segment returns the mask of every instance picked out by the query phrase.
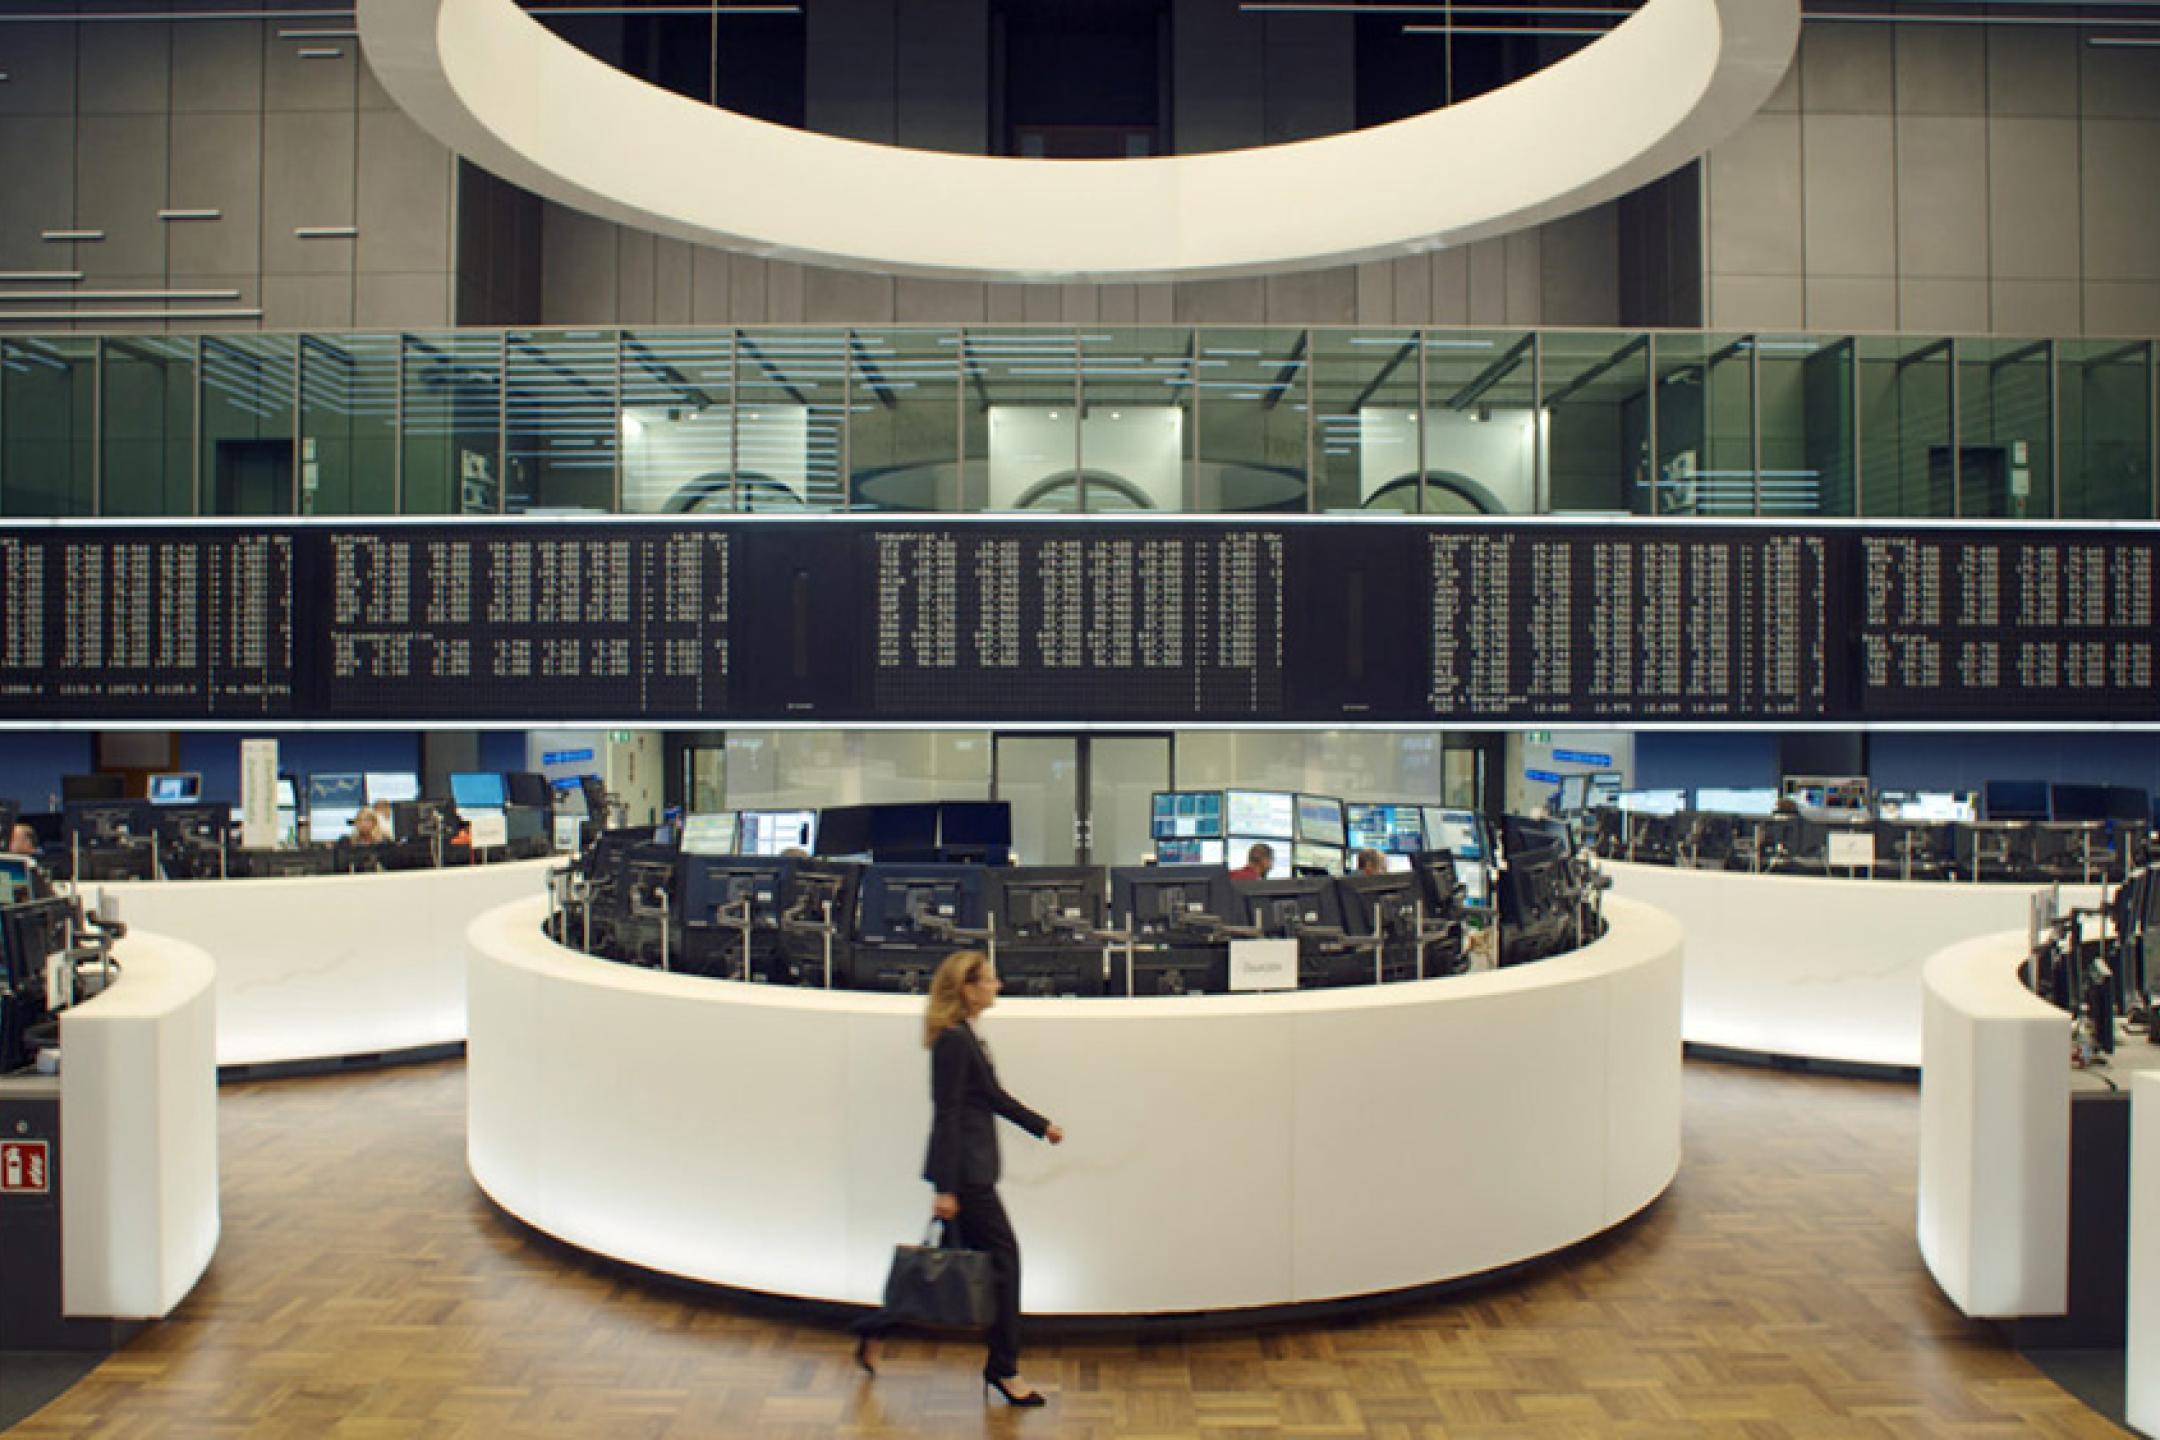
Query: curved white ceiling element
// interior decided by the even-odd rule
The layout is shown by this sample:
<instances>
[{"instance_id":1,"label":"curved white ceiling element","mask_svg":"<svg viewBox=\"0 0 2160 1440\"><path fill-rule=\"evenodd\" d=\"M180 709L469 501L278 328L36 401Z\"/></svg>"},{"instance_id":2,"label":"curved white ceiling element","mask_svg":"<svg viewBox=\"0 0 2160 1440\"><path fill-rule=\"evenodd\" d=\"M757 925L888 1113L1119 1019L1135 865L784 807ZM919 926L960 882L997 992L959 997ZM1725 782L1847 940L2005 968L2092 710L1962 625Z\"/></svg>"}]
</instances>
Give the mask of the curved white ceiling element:
<instances>
[{"instance_id":1,"label":"curved white ceiling element","mask_svg":"<svg viewBox=\"0 0 2160 1440\"><path fill-rule=\"evenodd\" d=\"M776 258L906 275L983 280L1131 281L1234 276L1393 257L1486 239L1589 207L1656 179L1710 149L1754 113L1778 85L1798 41L1799 0L1653 0L1605 37L1525 79L1452 107L1361 131L1239 151L1133 160L1063 161L956 155L816 135L715 108L638 80L560 40L510 0L357 0L359 28L369 61L389 93L419 123L464 157L545 197L646 231Z\"/></svg>"}]
</instances>

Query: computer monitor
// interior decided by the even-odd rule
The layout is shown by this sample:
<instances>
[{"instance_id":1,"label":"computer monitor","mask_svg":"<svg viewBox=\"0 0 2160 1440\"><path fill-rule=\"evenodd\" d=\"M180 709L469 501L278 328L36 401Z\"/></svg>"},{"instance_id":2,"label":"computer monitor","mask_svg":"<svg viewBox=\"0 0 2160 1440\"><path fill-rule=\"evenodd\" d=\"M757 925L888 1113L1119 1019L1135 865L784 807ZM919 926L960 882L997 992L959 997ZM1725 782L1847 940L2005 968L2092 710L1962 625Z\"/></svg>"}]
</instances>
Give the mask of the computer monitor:
<instances>
[{"instance_id":1,"label":"computer monitor","mask_svg":"<svg viewBox=\"0 0 2160 1440\"><path fill-rule=\"evenodd\" d=\"M1319 877L1296 877L1288 879L1235 882L1234 887L1243 913L1242 924L1259 928L1264 935L1273 938L1294 938L1310 928L1341 928L1341 913L1333 879Z\"/></svg>"},{"instance_id":2,"label":"computer monitor","mask_svg":"<svg viewBox=\"0 0 2160 1440\"><path fill-rule=\"evenodd\" d=\"M938 859L939 831L939 807L934 803L887 803L869 806L870 853L874 859L894 861L933 861Z\"/></svg>"},{"instance_id":3,"label":"computer monitor","mask_svg":"<svg viewBox=\"0 0 2160 1440\"><path fill-rule=\"evenodd\" d=\"M820 809L816 830L817 854L830 857L849 857L866 859L872 856L871 840L872 836L871 805L850 805Z\"/></svg>"},{"instance_id":4,"label":"computer monitor","mask_svg":"<svg viewBox=\"0 0 2160 1440\"><path fill-rule=\"evenodd\" d=\"M506 772L504 776L505 794L510 805L539 810L551 809L553 798L551 786L544 775L534 772Z\"/></svg>"},{"instance_id":5,"label":"computer monitor","mask_svg":"<svg viewBox=\"0 0 2160 1440\"><path fill-rule=\"evenodd\" d=\"M1222 924L1242 924L1242 910L1225 867L1212 864L1162 866L1119 866L1110 870L1111 914L1117 927L1154 941L1166 941L1175 936L1202 938Z\"/></svg>"},{"instance_id":6,"label":"computer monitor","mask_svg":"<svg viewBox=\"0 0 2160 1440\"><path fill-rule=\"evenodd\" d=\"M1343 925L1350 934L1360 936L1382 935L1392 940L1415 940L1417 911L1421 898L1419 878L1408 871L1379 875L1348 875L1337 879L1338 901Z\"/></svg>"},{"instance_id":7,"label":"computer monitor","mask_svg":"<svg viewBox=\"0 0 2160 1440\"><path fill-rule=\"evenodd\" d=\"M353 820L365 803L364 775L360 773L335 772L311 774L307 781L309 833L312 841L320 842L342 838L349 834Z\"/></svg>"},{"instance_id":8,"label":"computer monitor","mask_svg":"<svg viewBox=\"0 0 2160 1440\"><path fill-rule=\"evenodd\" d=\"M31 856L0 853L0 907L16 904L31 898L35 889L36 860Z\"/></svg>"},{"instance_id":9,"label":"computer monitor","mask_svg":"<svg viewBox=\"0 0 2160 1440\"><path fill-rule=\"evenodd\" d=\"M1379 803L1353 803L1348 806L1348 846L1352 849L1373 849L1389 855L1409 856L1425 848L1423 807L1405 804Z\"/></svg>"},{"instance_id":10,"label":"computer monitor","mask_svg":"<svg viewBox=\"0 0 2160 1440\"><path fill-rule=\"evenodd\" d=\"M498 772L454 772L449 776L452 801L460 814L468 816L478 813L503 810L508 802L507 788L502 774Z\"/></svg>"},{"instance_id":11,"label":"computer monitor","mask_svg":"<svg viewBox=\"0 0 2160 1440\"><path fill-rule=\"evenodd\" d=\"M1223 865L1226 857L1226 842L1222 840L1190 839L1162 839L1155 842L1155 855L1158 862L1164 865Z\"/></svg>"},{"instance_id":12,"label":"computer monitor","mask_svg":"<svg viewBox=\"0 0 2160 1440\"><path fill-rule=\"evenodd\" d=\"M2110 819L2142 827L2149 823L2149 802L2146 790L2140 787L2108 785L2108 814Z\"/></svg>"},{"instance_id":13,"label":"computer monitor","mask_svg":"<svg viewBox=\"0 0 2160 1440\"><path fill-rule=\"evenodd\" d=\"M161 806L191 804L199 800L201 795L201 778L199 773L183 772L152 775L148 784L148 798L153 805Z\"/></svg>"},{"instance_id":14,"label":"computer monitor","mask_svg":"<svg viewBox=\"0 0 2160 1440\"><path fill-rule=\"evenodd\" d=\"M152 835L151 807L141 801L115 799L66 803L63 807L64 836L83 845L111 845L135 839L147 839Z\"/></svg>"},{"instance_id":15,"label":"computer monitor","mask_svg":"<svg viewBox=\"0 0 2160 1440\"><path fill-rule=\"evenodd\" d=\"M336 873L336 851L329 846L311 845L294 849L243 851L233 869L234 873L242 873L258 878L290 878L330 875Z\"/></svg>"},{"instance_id":16,"label":"computer monitor","mask_svg":"<svg viewBox=\"0 0 2160 1440\"><path fill-rule=\"evenodd\" d=\"M722 908L749 901L748 916L755 927L770 930L777 928L787 887L798 860L793 857L718 856L683 854L678 862L676 886L680 901L680 913L686 928L712 929Z\"/></svg>"},{"instance_id":17,"label":"computer monitor","mask_svg":"<svg viewBox=\"0 0 2160 1440\"><path fill-rule=\"evenodd\" d=\"M63 802L78 801L117 800L125 798L125 779L121 774L101 773L92 774L62 775L60 779L60 794Z\"/></svg>"},{"instance_id":18,"label":"computer monitor","mask_svg":"<svg viewBox=\"0 0 2160 1440\"><path fill-rule=\"evenodd\" d=\"M1696 791L1694 808L1702 813L1755 818L1767 818L1774 815L1779 794L1774 786L1733 788L1717 787L1701 787Z\"/></svg>"},{"instance_id":19,"label":"computer monitor","mask_svg":"<svg viewBox=\"0 0 2160 1440\"><path fill-rule=\"evenodd\" d=\"M1295 796L1296 841L1339 849L1345 845L1344 805L1339 799L1303 794Z\"/></svg>"},{"instance_id":20,"label":"computer monitor","mask_svg":"<svg viewBox=\"0 0 2160 1440\"><path fill-rule=\"evenodd\" d=\"M294 778L289 775L280 775L276 783L276 806L280 809L297 811L299 806L298 787Z\"/></svg>"},{"instance_id":21,"label":"computer monitor","mask_svg":"<svg viewBox=\"0 0 2160 1440\"><path fill-rule=\"evenodd\" d=\"M575 777L585 813L595 830L602 828L606 820L606 791L604 782L599 775L583 774Z\"/></svg>"},{"instance_id":22,"label":"computer monitor","mask_svg":"<svg viewBox=\"0 0 2160 1440\"><path fill-rule=\"evenodd\" d=\"M1318 873L1332 876L1339 875L1344 871L1345 851L1340 847L1299 842L1292 846L1292 874Z\"/></svg>"},{"instance_id":23,"label":"computer monitor","mask_svg":"<svg viewBox=\"0 0 2160 1440\"><path fill-rule=\"evenodd\" d=\"M679 847L687 855L711 856L739 854L737 816L733 811L689 815L683 821Z\"/></svg>"},{"instance_id":24,"label":"computer monitor","mask_svg":"<svg viewBox=\"0 0 2160 1440\"><path fill-rule=\"evenodd\" d=\"M1968 822L1978 818L1977 797L1970 792L1905 791L1884 793L1878 798L1877 813L1882 819L1913 823L1941 823Z\"/></svg>"},{"instance_id":25,"label":"computer monitor","mask_svg":"<svg viewBox=\"0 0 2160 1440\"><path fill-rule=\"evenodd\" d=\"M382 801L397 803L421 799L420 777L414 772L365 772L363 779L363 790L366 802L371 806Z\"/></svg>"},{"instance_id":26,"label":"computer monitor","mask_svg":"<svg viewBox=\"0 0 2160 1440\"><path fill-rule=\"evenodd\" d=\"M2050 818L2057 821L2102 821L2108 818L2109 803L2107 787L2102 785L2067 783L2054 783L2049 786Z\"/></svg>"},{"instance_id":27,"label":"computer monitor","mask_svg":"<svg viewBox=\"0 0 2160 1440\"><path fill-rule=\"evenodd\" d=\"M1292 848L1295 843L1276 838L1266 838L1250 835L1234 835L1226 841L1225 860L1233 868L1243 868L1247 863L1252 847L1257 844L1269 845L1273 856L1267 876L1261 878L1286 879L1292 875Z\"/></svg>"},{"instance_id":28,"label":"computer monitor","mask_svg":"<svg viewBox=\"0 0 2160 1440\"><path fill-rule=\"evenodd\" d=\"M1002 943L1083 943L1088 934L1102 930L1106 896L1103 870L1091 867L1026 866L987 869L984 905Z\"/></svg>"},{"instance_id":29,"label":"computer monitor","mask_svg":"<svg viewBox=\"0 0 2160 1440\"><path fill-rule=\"evenodd\" d=\"M1232 790L1225 793L1227 834L1231 837L1243 836L1272 841L1296 839L1296 796L1287 792Z\"/></svg>"},{"instance_id":30,"label":"computer monitor","mask_svg":"<svg viewBox=\"0 0 2160 1440\"><path fill-rule=\"evenodd\" d=\"M980 929L983 923L982 866L931 864L873 864L864 870L861 883L859 934L864 941L896 945L954 945L951 929Z\"/></svg>"},{"instance_id":31,"label":"computer monitor","mask_svg":"<svg viewBox=\"0 0 2160 1440\"><path fill-rule=\"evenodd\" d=\"M2044 820L2050 818L2050 801L2048 784L2038 781L2006 781L1990 780L1985 783L1983 791L1983 811L1986 819L1993 821L2016 820Z\"/></svg>"},{"instance_id":32,"label":"computer monitor","mask_svg":"<svg viewBox=\"0 0 2160 1440\"><path fill-rule=\"evenodd\" d=\"M813 810L766 811L746 810L738 812L739 822L738 848L745 854L777 856L790 849L800 849L807 854L813 852L817 822L817 812Z\"/></svg>"},{"instance_id":33,"label":"computer monitor","mask_svg":"<svg viewBox=\"0 0 2160 1440\"><path fill-rule=\"evenodd\" d=\"M1615 806L1625 813L1640 815L1669 815L1676 814L1688 808L1688 793L1682 788L1659 788L1654 789L1622 790L1615 798Z\"/></svg>"},{"instance_id":34,"label":"computer monitor","mask_svg":"<svg viewBox=\"0 0 2160 1440\"><path fill-rule=\"evenodd\" d=\"M1006 801L945 801L939 803L939 847L946 850L992 849L1009 848L1012 843L1011 803Z\"/></svg>"},{"instance_id":35,"label":"computer monitor","mask_svg":"<svg viewBox=\"0 0 2160 1440\"><path fill-rule=\"evenodd\" d=\"M1152 797L1150 835L1155 841L1224 839L1223 793L1219 791L1168 791L1154 793Z\"/></svg>"}]
</instances>

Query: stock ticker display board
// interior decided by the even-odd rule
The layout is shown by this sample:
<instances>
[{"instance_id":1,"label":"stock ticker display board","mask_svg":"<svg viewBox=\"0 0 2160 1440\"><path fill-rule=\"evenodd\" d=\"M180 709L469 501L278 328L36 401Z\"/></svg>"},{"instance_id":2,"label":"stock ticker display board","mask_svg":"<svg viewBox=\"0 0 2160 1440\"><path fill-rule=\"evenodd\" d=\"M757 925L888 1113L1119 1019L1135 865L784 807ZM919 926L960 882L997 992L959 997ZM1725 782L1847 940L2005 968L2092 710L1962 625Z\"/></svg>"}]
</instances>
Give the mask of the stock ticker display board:
<instances>
[{"instance_id":1,"label":"stock ticker display board","mask_svg":"<svg viewBox=\"0 0 2160 1440\"><path fill-rule=\"evenodd\" d=\"M782 721L1356 723L2160 722L2153 675L2158 527L1513 521L968 519L889 515L817 518L0 525L0 719L19 721Z\"/></svg>"}]
</instances>

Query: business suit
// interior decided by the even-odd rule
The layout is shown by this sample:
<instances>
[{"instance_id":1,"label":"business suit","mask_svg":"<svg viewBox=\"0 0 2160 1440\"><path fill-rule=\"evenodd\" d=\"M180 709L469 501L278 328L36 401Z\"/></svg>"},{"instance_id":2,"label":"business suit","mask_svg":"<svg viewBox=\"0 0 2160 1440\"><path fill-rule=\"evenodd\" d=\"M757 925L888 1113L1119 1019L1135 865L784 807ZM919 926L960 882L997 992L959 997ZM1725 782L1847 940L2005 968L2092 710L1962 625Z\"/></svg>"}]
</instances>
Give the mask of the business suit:
<instances>
[{"instance_id":1,"label":"business suit","mask_svg":"<svg viewBox=\"0 0 2160 1440\"><path fill-rule=\"evenodd\" d=\"M958 1224L963 1245L992 1255L998 1314L989 1331L986 1376L1009 1377L1018 1374L1020 1261L1016 1238L995 1188L1001 1168L995 1120L1000 1116L1041 1139L1051 1123L1010 1096L999 1084L987 1049L965 1022L942 1031L932 1049L933 1122L922 1176L941 1194L955 1195L959 1204Z\"/></svg>"}]
</instances>

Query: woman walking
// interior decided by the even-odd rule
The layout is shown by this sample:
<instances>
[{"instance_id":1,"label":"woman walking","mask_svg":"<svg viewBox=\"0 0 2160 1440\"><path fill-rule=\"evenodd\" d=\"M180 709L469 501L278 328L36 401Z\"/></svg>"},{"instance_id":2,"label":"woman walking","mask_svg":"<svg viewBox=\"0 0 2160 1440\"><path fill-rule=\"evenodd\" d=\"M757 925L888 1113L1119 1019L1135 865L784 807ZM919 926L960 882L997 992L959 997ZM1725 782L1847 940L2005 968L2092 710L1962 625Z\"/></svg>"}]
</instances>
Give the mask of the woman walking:
<instances>
[{"instance_id":1,"label":"woman walking","mask_svg":"<svg viewBox=\"0 0 2160 1440\"><path fill-rule=\"evenodd\" d=\"M995 1187L1001 1170L995 1122L999 1116L1054 1145L1063 1142L1062 1130L1006 1093L998 1082L987 1048L976 1033L973 1022L994 1005L1002 985L988 956L976 950L949 955L932 978L925 1017L924 1040L931 1053L933 1120L923 1176L935 1188L934 1216L957 1227L963 1247L991 1254L997 1312L988 1332L984 1382L1011 1406L1044 1405L1044 1397L1020 1380L1018 1368L1020 1263L1017 1241ZM859 1365L874 1375L877 1344L887 1325L875 1316L863 1326L855 1354Z\"/></svg>"}]
</instances>

